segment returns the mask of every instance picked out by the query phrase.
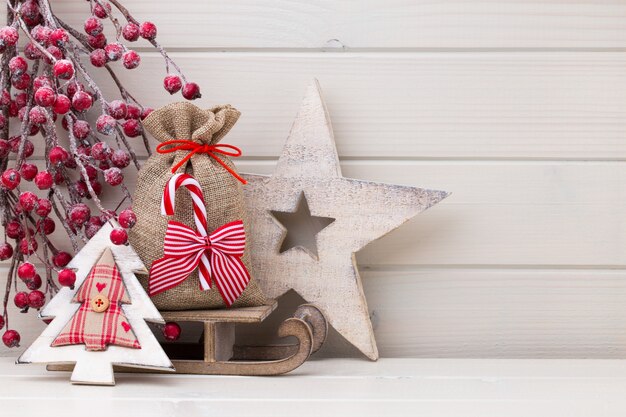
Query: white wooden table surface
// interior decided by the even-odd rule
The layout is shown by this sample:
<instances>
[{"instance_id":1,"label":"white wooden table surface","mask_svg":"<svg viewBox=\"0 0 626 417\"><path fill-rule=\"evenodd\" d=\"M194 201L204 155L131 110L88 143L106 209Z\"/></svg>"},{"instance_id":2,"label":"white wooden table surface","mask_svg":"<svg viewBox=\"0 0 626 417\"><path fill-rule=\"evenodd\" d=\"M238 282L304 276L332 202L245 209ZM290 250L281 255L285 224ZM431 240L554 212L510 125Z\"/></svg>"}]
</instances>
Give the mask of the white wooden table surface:
<instances>
[{"instance_id":1,"label":"white wooden table surface","mask_svg":"<svg viewBox=\"0 0 626 417\"><path fill-rule=\"evenodd\" d=\"M308 362L293 373L282 377L236 377L163 375L116 374L116 387L71 386L68 381L69 373L47 373L42 366L15 366L11 357L0 358L0 413L3 417L24 416L149 416L273 416L388 416L397 415L485 417L546 416L588 417L623 416L626 408L626 361L612 360L515 360L383 359L375 363L357 359L327 359Z\"/></svg>"}]
</instances>

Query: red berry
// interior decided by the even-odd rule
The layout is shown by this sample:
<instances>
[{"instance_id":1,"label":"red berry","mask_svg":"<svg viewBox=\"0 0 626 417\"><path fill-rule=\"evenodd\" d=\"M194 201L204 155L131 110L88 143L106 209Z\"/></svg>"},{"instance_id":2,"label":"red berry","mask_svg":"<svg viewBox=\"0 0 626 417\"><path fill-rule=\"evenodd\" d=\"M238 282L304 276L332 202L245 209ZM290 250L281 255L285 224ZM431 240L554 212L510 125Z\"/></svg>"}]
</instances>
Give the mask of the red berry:
<instances>
[{"instance_id":1,"label":"red berry","mask_svg":"<svg viewBox=\"0 0 626 417\"><path fill-rule=\"evenodd\" d=\"M58 274L58 279L59 283L63 286L69 287L73 290L76 279L76 275L74 271L70 269L62 269Z\"/></svg>"},{"instance_id":2,"label":"red berry","mask_svg":"<svg viewBox=\"0 0 626 417\"><path fill-rule=\"evenodd\" d=\"M59 60L63 58L64 56L62 51L57 47L53 45L51 45L46 48L46 50L54 59L54 60L45 55L43 57L45 62L48 64L52 65L55 61L55 60Z\"/></svg>"},{"instance_id":3,"label":"red berry","mask_svg":"<svg viewBox=\"0 0 626 417\"><path fill-rule=\"evenodd\" d=\"M200 89L197 83L186 83L182 90L182 94L184 98L189 100L193 100L197 99L201 97Z\"/></svg>"},{"instance_id":4,"label":"red berry","mask_svg":"<svg viewBox=\"0 0 626 417\"><path fill-rule=\"evenodd\" d=\"M31 279L25 280L26 287L30 290L37 290L41 287L42 283L42 280L39 274L37 274Z\"/></svg>"},{"instance_id":5,"label":"red berry","mask_svg":"<svg viewBox=\"0 0 626 417\"><path fill-rule=\"evenodd\" d=\"M140 26L140 36L144 38L144 39L151 40L155 39L157 34L157 28L155 24L151 22L147 21L143 22Z\"/></svg>"},{"instance_id":6,"label":"red berry","mask_svg":"<svg viewBox=\"0 0 626 417\"><path fill-rule=\"evenodd\" d=\"M24 90L28 88L30 84L31 80L31 76L27 73L23 73L19 75L15 75L11 77L11 85L15 88L19 90Z\"/></svg>"},{"instance_id":7,"label":"red berry","mask_svg":"<svg viewBox=\"0 0 626 417\"><path fill-rule=\"evenodd\" d=\"M138 25L132 23L128 23L128 24L124 26L122 33L123 37L127 40L133 42L131 41L136 41L139 37L140 33L140 29Z\"/></svg>"},{"instance_id":8,"label":"red berry","mask_svg":"<svg viewBox=\"0 0 626 417\"><path fill-rule=\"evenodd\" d=\"M91 214L88 206L82 203L77 203L72 206L69 211L69 219L71 223L75 226L79 227L83 225L89 218Z\"/></svg>"},{"instance_id":9,"label":"red berry","mask_svg":"<svg viewBox=\"0 0 626 417\"><path fill-rule=\"evenodd\" d=\"M49 27L40 25L36 25L30 32L31 36L40 44L44 46L48 45L50 35L52 31Z\"/></svg>"},{"instance_id":10,"label":"red berry","mask_svg":"<svg viewBox=\"0 0 626 417\"><path fill-rule=\"evenodd\" d=\"M129 50L123 54L123 64L125 68L129 69L133 69L138 67L140 63L141 59L138 53L132 50Z\"/></svg>"},{"instance_id":11,"label":"red berry","mask_svg":"<svg viewBox=\"0 0 626 417\"><path fill-rule=\"evenodd\" d=\"M19 248L20 252L24 255L31 255L38 250L38 245L37 241L33 238L30 239L24 238L20 241Z\"/></svg>"},{"instance_id":12,"label":"red berry","mask_svg":"<svg viewBox=\"0 0 626 417\"><path fill-rule=\"evenodd\" d=\"M90 54L90 60L91 64L95 67L103 67L105 66L107 62L107 58L106 53L104 49L98 48L100 49L94 49Z\"/></svg>"},{"instance_id":13,"label":"red berry","mask_svg":"<svg viewBox=\"0 0 626 417\"><path fill-rule=\"evenodd\" d=\"M29 305L28 293L24 292L17 292L14 296L14 303L16 307L22 310L22 312L26 312Z\"/></svg>"},{"instance_id":14,"label":"red berry","mask_svg":"<svg viewBox=\"0 0 626 417\"><path fill-rule=\"evenodd\" d=\"M104 171L104 178L107 183L112 186L116 186L122 183L124 178L123 174L120 169L116 167L112 167Z\"/></svg>"},{"instance_id":15,"label":"red berry","mask_svg":"<svg viewBox=\"0 0 626 417\"><path fill-rule=\"evenodd\" d=\"M53 176L47 171L42 171L38 173L35 175L34 179L35 184L39 190L46 190L52 187L53 183Z\"/></svg>"},{"instance_id":16,"label":"red berry","mask_svg":"<svg viewBox=\"0 0 626 417\"><path fill-rule=\"evenodd\" d=\"M37 272L35 267L32 263L28 262L23 262L18 268L17 273L18 277L22 280L25 280L34 278Z\"/></svg>"},{"instance_id":17,"label":"red berry","mask_svg":"<svg viewBox=\"0 0 626 417\"><path fill-rule=\"evenodd\" d=\"M127 111L126 118L129 119L140 119L141 115L141 110L138 106L131 104L127 104Z\"/></svg>"},{"instance_id":18,"label":"red berry","mask_svg":"<svg viewBox=\"0 0 626 417\"><path fill-rule=\"evenodd\" d=\"M21 239L24 235L24 231L22 226L19 222L15 221L11 221L7 224L6 229L5 229L8 237L16 240Z\"/></svg>"},{"instance_id":19,"label":"red berry","mask_svg":"<svg viewBox=\"0 0 626 417\"><path fill-rule=\"evenodd\" d=\"M106 161L109 157L111 153L111 150L107 143L103 142L97 142L92 146L91 151L91 155L95 160L100 161Z\"/></svg>"},{"instance_id":20,"label":"red berry","mask_svg":"<svg viewBox=\"0 0 626 417\"><path fill-rule=\"evenodd\" d=\"M85 165L85 169L87 173L87 176L89 180L93 180L97 178L98 172L94 166L90 165Z\"/></svg>"},{"instance_id":21,"label":"red berry","mask_svg":"<svg viewBox=\"0 0 626 417\"><path fill-rule=\"evenodd\" d=\"M76 120L73 125L72 134L78 139L86 139L89 135L91 131L91 128L88 122L83 120Z\"/></svg>"},{"instance_id":22,"label":"red berry","mask_svg":"<svg viewBox=\"0 0 626 417\"><path fill-rule=\"evenodd\" d=\"M13 255L13 248L9 243L5 242L5 243L0 244L0 261L3 261L8 259L12 257Z\"/></svg>"},{"instance_id":23,"label":"red berry","mask_svg":"<svg viewBox=\"0 0 626 417\"><path fill-rule=\"evenodd\" d=\"M11 348L15 347L19 347L20 337L19 333L17 331L13 330L8 330L3 334L2 338L3 342L7 347Z\"/></svg>"},{"instance_id":24,"label":"red berry","mask_svg":"<svg viewBox=\"0 0 626 417\"><path fill-rule=\"evenodd\" d=\"M53 70L54 76L60 79L67 80L72 78L74 74L74 66L71 61L63 59L64 60L58 60L54 65Z\"/></svg>"},{"instance_id":25,"label":"red berry","mask_svg":"<svg viewBox=\"0 0 626 417\"><path fill-rule=\"evenodd\" d=\"M33 180L36 176L38 172L38 169L36 165L29 163L23 163L20 169L20 173L23 179L29 181Z\"/></svg>"},{"instance_id":26,"label":"red berry","mask_svg":"<svg viewBox=\"0 0 626 417\"><path fill-rule=\"evenodd\" d=\"M30 308L39 309L44 306L45 302L45 296L41 291L35 290L31 291L28 295L28 304Z\"/></svg>"},{"instance_id":27,"label":"red berry","mask_svg":"<svg viewBox=\"0 0 626 417\"><path fill-rule=\"evenodd\" d=\"M28 212L32 211L35 207L38 201L38 198L34 193L27 191L21 193L18 200L20 205L24 211Z\"/></svg>"},{"instance_id":28,"label":"red berry","mask_svg":"<svg viewBox=\"0 0 626 417\"><path fill-rule=\"evenodd\" d=\"M49 77L48 77L44 75L40 75L34 78L33 85L34 90L37 90L43 87L48 87L53 88L53 84Z\"/></svg>"},{"instance_id":29,"label":"red berry","mask_svg":"<svg viewBox=\"0 0 626 417\"><path fill-rule=\"evenodd\" d=\"M47 107L54 105L57 97L55 92L52 88L48 87L42 87L35 91L35 99L36 103L40 106Z\"/></svg>"},{"instance_id":30,"label":"red berry","mask_svg":"<svg viewBox=\"0 0 626 417\"><path fill-rule=\"evenodd\" d=\"M123 227L129 229L127 228L132 228L135 224L137 219L136 215L133 211L133 210L129 208L124 210L119 214L118 219L119 224Z\"/></svg>"},{"instance_id":31,"label":"red berry","mask_svg":"<svg viewBox=\"0 0 626 417\"><path fill-rule=\"evenodd\" d=\"M42 54L40 50L39 50L32 42L27 44L24 48L23 52L25 57L30 60L37 60L41 58Z\"/></svg>"},{"instance_id":32,"label":"red berry","mask_svg":"<svg viewBox=\"0 0 626 417\"><path fill-rule=\"evenodd\" d=\"M0 114L0 129L2 129L6 127L6 123L7 121L4 115ZM16 102L17 104L17 101Z\"/></svg>"},{"instance_id":33,"label":"red berry","mask_svg":"<svg viewBox=\"0 0 626 417\"><path fill-rule=\"evenodd\" d=\"M24 107L25 107L28 101L29 97L27 93L23 92L16 95L14 101L16 105L20 110Z\"/></svg>"},{"instance_id":34,"label":"red berry","mask_svg":"<svg viewBox=\"0 0 626 417\"><path fill-rule=\"evenodd\" d=\"M126 230L125 230L121 228L116 228L111 231L110 235L110 239L113 244L118 245L122 245L126 244L128 240L128 236Z\"/></svg>"},{"instance_id":35,"label":"red berry","mask_svg":"<svg viewBox=\"0 0 626 417\"><path fill-rule=\"evenodd\" d=\"M107 59L110 61L118 61L122 56L124 52L124 47L119 43L113 43L106 45L104 48L106 55Z\"/></svg>"},{"instance_id":36,"label":"red berry","mask_svg":"<svg viewBox=\"0 0 626 417\"><path fill-rule=\"evenodd\" d=\"M182 82L179 76L175 75L167 75L164 79L164 86L165 90L169 92L171 94L177 93L182 87Z\"/></svg>"},{"instance_id":37,"label":"red berry","mask_svg":"<svg viewBox=\"0 0 626 417\"><path fill-rule=\"evenodd\" d=\"M19 75L26 72L28 70L28 66L27 62L23 57L19 56L14 56L9 62L9 69L12 75Z\"/></svg>"},{"instance_id":38,"label":"red berry","mask_svg":"<svg viewBox=\"0 0 626 417\"><path fill-rule=\"evenodd\" d=\"M33 123L39 125L44 124L47 120L47 116L46 112L44 108L39 106L34 106L34 107L30 109L29 116L29 120Z\"/></svg>"},{"instance_id":39,"label":"red berry","mask_svg":"<svg viewBox=\"0 0 626 417\"><path fill-rule=\"evenodd\" d=\"M61 251L59 252L53 256L53 263L56 267L61 268L65 267L71 261L72 257L69 253Z\"/></svg>"},{"instance_id":40,"label":"red berry","mask_svg":"<svg viewBox=\"0 0 626 417\"><path fill-rule=\"evenodd\" d=\"M137 137L141 135L142 131L142 127L139 121L134 119L129 119L124 122L123 126L123 130L126 136L131 137Z\"/></svg>"},{"instance_id":41,"label":"red berry","mask_svg":"<svg viewBox=\"0 0 626 417\"><path fill-rule=\"evenodd\" d=\"M114 133L116 125L117 125L116 120L112 117L108 115L102 115L98 117L96 123L96 127L98 132L106 135L110 135Z\"/></svg>"},{"instance_id":42,"label":"red berry","mask_svg":"<svg viewBox=\"0 0 626 417\"><path fill-rule=\"evenodd\" d=\"M91 47L96 49L100 49L104 48L107 43L107 40L104 34L102 34L102 33L95 36L88 35L88 42Z\"/></svg>"},{"instance_id":43,"label":"red berry","mask_svg":"<svg viewBox=\"0 0 626 417\"><path fill-rule=\"evenodd\" d=\"M53 110L56 114L61 114L61 115L65 114L69 111L71 106L71 102L69 98L62 94L58 94L56 98L54 105Z\"/></svg>"},{"instance_id":44,"label":"red berry","mask_svg":"<svg viewBox=\"0 0 626 417\"><path fill-rule=\"evenodd\" d=\"M0 159L3 159L7 157L10 151L10 146L8 141L6 140L0 139Z\"/></svg>"},{"instance_id":45,"label":"red berry","mask_svg":"<svg viewBox=\"0 0 626 417\"><path fill-rule=\"evenodd\" d=\"M101 19L105 19L111 12L111 4L109 3L104 3L102 4L95 4L93 11L94 15Z\"/></svg>"},{"instance_id":46,"label":"red berry","mask_svg":"<svg viewBox=\"0 0 626 417\"><path fill-rule=\"evenodd\" d=\"M0 28L0 47L3 51L7 46L12 46L16 44L19 38L19 33L14 27L7 26Z\"/></svg>"},{"instance_id":47,"label":"red berry","mask_svg":"<svg viewBox=\"0 0 626 417\"><path fill-rule=\"evenodd\" d=\"M155 109L149 108L144 108L142 111L141 116L141 120L143 120L149 116L154 110Z\"/></svg>"},{"instance_id":48,"label":"red berry","mask_svg":"<svg viewBox=\"0 0 626 417\"><path fill-rule=\"evenodd\" d=\"M5 324L4 318L1 314L0 317L0 329L2 329L3 328Z\"/></svg>"},{"instance_id":49,"label":"red berry","mask_svg":"<svg viewBox=\"0 0 626 417\"><path fill-rule=\"evenodd\" d=\"M108 103L108 112L113 118L118 119L125 119L127 112L127 106L125 102L121 100L115 100Z\"/></svg>"},{"instance_id":50,"label":"red berry","mask_svg":"<svg viewBox=\"0 0 626 417\"><path fill-rule=\"evenodd\" d=\"M11 190L15 189L19 184L21 180L21 176L18 171L12 168L9 168L3 172L1 179L2 184L6 189Z\"/></svg>"},{"instance_id":51,"label":"red berry","mask_svg":"<svg viewBox=\"0 0 626 417\"><path fill-rule=\"evenodd\" d=\"M37 208L35 209L35 213L41 217L45 217L49 215L52 209L52 207L51 203L48 199L42 198L40 198L37 203Z\"/></svg>"},{"instance_id":52,"label":"red berry","mask_svg":"<svg viewBox=\"0 0 626 417\"><path fill-rule=\"evenodd\" d=\"M164 338L168 341L175 341L179 339L181 333L181 329L179 325L177 323L173 322L168 322L164 325L163 330L163 334Z\"/></svg>"},{"instance_id":53,"label":"red berry","mask_svg":"<svg viewBox=\"0 0 626 417\"><path fill-rule=\"evenodd\" d=\"M63 148L59 146L55 146L57 147L52 148L49 153L49 160L51 164L55 165L57 164L66 162L69 157L69 153Z\"/></svg>"},{"instance_id":54,"label":"red berry","mask_svg":"<svg viewBox=\"0 0 626 417\"><path fill-rule=\"evenodd\" d=\"M69 41L69 36L65 30L60 28L52 31L49 36L49 40L51 44L57 46L62 47L66 45Z\"/></svg>"},{"instance_id":55,"label":"red berry","mask_svg":"<svg viewBox=\"0 0 626 417\"><path fill-rule=\"evenodd\" d=\"M95 17L91 17L87 19L86 19L84 23L84 28L85 32L89 35L95 36L103 32L103 27L102 22Z\"/></svg>"},{"instance_id":56,"label":"red berry","mask_svg":"<svg viewBox=\"0 0 626 417\"><path fill-rule=\"evenodd\" d=\"M75 110L79 112L83 112L88 110L92 106L93 102L92 96L88 93L84 91L77 91L72 98L72 105Z\"/></svg>"},{"instance_id":57,"label":"red berry","mask_svg":"<svg viewBox=\"0 0 626 417\"><path fill-rule=\"evenodd\" d=\"M112 153L111 158L111 162L115 167L120 168L125 168L130 164L131 160L130 154L126 151L122 149L117 149Z\"/></svg>"},{"instance_id":58,"label":"red berry","mask_svg":"<svg viewBox=\"0 0 626 417\"><path fill-rule=\"evenodd\" d=\"M99 221L97 222L92 220L96 219L100 220L99 219L98 217L91 217L90 219L85 226L85 235L90 239L99 231L102 225L101 225Z\"/></svg>"},{"instance_id":59,"label":"red berry","mask_svg":"<svg viewBox=\"0 0 626 417\"><path fill-rule=\"evenodd\" d=\"M51 234L55 231L56 227L54 220L48 217L41 218L43 219L38 220L36 224L37 230L42 232L46 235L50 235Z\"/></svg>"}]
</instances>

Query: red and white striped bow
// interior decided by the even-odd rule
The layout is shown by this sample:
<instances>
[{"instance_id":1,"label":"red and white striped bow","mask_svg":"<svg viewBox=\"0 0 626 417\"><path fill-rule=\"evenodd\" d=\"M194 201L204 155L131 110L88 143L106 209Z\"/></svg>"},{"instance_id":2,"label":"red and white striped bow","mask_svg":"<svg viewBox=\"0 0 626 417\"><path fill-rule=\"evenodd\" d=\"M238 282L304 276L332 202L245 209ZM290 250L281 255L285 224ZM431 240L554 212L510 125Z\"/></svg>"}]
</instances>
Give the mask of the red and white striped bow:
<instances>
[{"instance_id":1,"label":"red and white striped bow","mask_svg":"<svg viewBox=\"0 0 626 417\"><path fill-rule=\"evenodd\" d=\"M176 221L169 221L164 242L164 257L153 262L150 270L149 287L149 295L153 296L176 286L184 280L198 267L201 289L206 290L211 289L211 278L213 279L226 305L230 306L242 294L250 279L250 275L241 259L245 248L245 231L241 220L228 223L208 234L205 203L199 183L189 174L176 174L166 184L162 201L162 215L174 215L175 193L180 186L186 187L192 195L196 231L186 225Z\"/></svg>"}]
</instances>

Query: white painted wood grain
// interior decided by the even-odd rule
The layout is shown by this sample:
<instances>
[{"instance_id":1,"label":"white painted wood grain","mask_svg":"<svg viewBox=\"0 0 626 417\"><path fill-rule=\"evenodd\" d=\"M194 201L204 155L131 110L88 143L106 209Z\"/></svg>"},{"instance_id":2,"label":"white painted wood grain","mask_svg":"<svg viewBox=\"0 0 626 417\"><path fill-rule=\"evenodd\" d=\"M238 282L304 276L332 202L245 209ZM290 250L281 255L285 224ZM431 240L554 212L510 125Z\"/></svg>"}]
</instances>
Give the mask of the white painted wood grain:
<instances>
[{"instance_id":1,"label":"white painted wood grain","mask_svg":"<svg viewBox=\"0 0 626 417\"><path fill-rule=\"evenodd\" d=\"M0 359L0 372L4 383L0 396L5 416L50 414L67 416L84 415L86 409L92 417L116 415L142 415L161 416L184 415L189 417L247 415L279 417L297 415L308 416L422 416L541 417L565 416L572 417L600 416L605 417L622 416L626 404L623 393L626 388L626 370L623 361L535 360L491 360L383 359L376 363L345 359L309 361L289 375L271 378L159 375L120 375L118 386L111 388L67 386L65 374L50 374L41 369L17 372L9 359Z\"/></svg>"},{"instance_id":2,"label":"white painted wood grain","mask_svg":"<svg viewBox=\"0 0 626 417\"><path fill-rule=\"evenodd\" d=\"M340 157L394 158L487 159L499 158L536 159L626 159L626 105L626 53L524 53L278 53L176 53L172 55L185 70L189 78L203 85L203 98L195 103L208 108L218 103L230 103L242 111L242 117L224 141L240 146L248 157L275 157L279 155L303 96L304 89L314 77L319 78L331 116ZM153 54L144 54L141 71L119 71L124 83L145 103L156 108L182 98L171 96L160 88L165 71L162 60ZM105 83L107 95L111 99L120 97L109 83ZM106 80L104 70L95 70L101 80Z\"/></svg>"},{"instance_id":3,"label":"white painted wood grain","mask_svg":"<svg viewBox=\"0 0 626 417\"><path fill-rule=\"evenodd\" d=\"M271 1L237 0L225 2L214 0L183 0L175 2L142 0L128 0L124 2L138 20L151 20L158 24L160 42L170 47L191 48L322 48L335 38L348 48L569 48L610 47L623 48L626 41L626 5L618 0L546 0L539 2L508 0L494 2L457 0L339 0L281 0ZM88 13L88 4L64 0L53 2L53 7L60 17L80 29ZM146 47L146 41L137 43Z\"/></svg>"}]
</instances>

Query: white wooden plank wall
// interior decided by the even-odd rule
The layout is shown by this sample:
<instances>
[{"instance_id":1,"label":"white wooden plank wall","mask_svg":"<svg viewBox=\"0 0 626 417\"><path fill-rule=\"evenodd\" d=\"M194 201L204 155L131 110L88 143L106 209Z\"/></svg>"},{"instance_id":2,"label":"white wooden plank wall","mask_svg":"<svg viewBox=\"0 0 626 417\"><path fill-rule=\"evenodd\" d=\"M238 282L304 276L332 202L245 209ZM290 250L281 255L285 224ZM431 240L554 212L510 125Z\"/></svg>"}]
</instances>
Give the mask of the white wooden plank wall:
<instances>
[{"instance_id":1,"label":"white wooden plank wall","mask_svg":"<svg viewBox=\"0 0 626 417\"><path fill-rule=\"evenodd\" d=\"M390 235L370 245L357 255L382 357L479 357L626 358L626 187L626 2L622 0L511 0L492 2L469 0L301 0L233 1L195 0L164 1L128 0L124 2L139 19L152 19L159 27L159 38L191 79L201 83L204 96L197 104L232 103L244 112L228 141L243 147L246 157L237 164L245 171L270 174L306 87L313 76L321 81L335 128L337 143L346 176L450 190L454 195ZM172 98L158 87L165 72L158 54L144 52L141 71L119 71L135 95L156 108ZM68 22L81 27L87 5L73 0L58 0L54 6ZM25 345L39 332L34 315L14 314L12 318L32 327L24 333ZM345 355L353 352L334 334L325 355Z\"/></svg>"}]
</instances>

